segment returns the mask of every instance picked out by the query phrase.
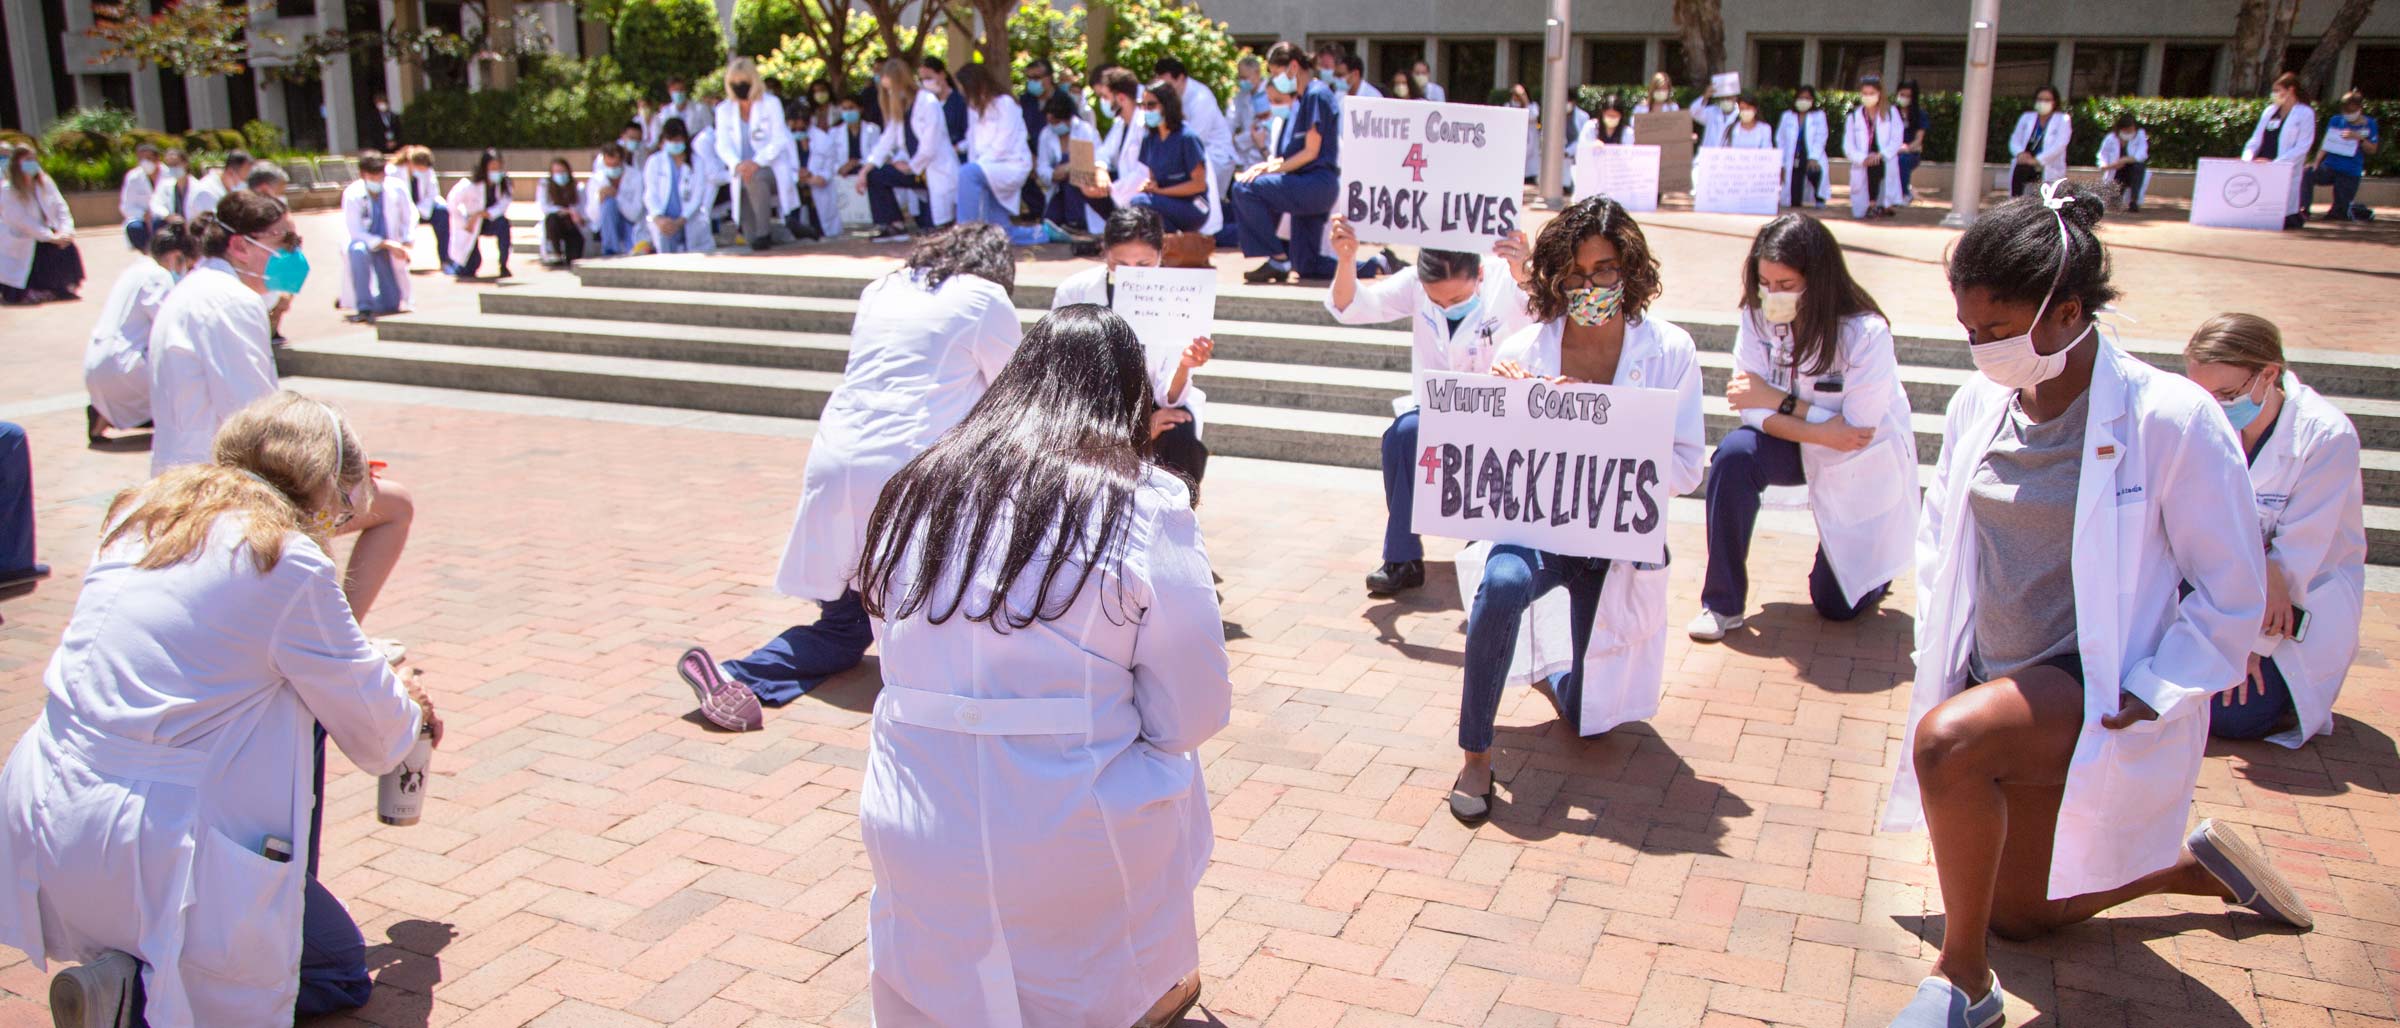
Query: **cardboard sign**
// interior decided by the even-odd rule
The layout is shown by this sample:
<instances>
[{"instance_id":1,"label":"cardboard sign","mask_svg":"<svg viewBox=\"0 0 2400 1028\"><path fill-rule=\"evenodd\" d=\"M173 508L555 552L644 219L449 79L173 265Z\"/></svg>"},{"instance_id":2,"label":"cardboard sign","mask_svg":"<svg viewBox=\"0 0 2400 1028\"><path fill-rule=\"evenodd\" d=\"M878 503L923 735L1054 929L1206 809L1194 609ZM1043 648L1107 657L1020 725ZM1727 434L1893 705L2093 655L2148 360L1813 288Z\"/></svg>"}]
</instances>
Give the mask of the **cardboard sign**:
<instances>
[{"instance_id":1,"label":"cardboard sign","mask_svg":"<svg viewBox=\"0 0 2400 1028\"><path fill-rule=\"evenodd\" d=\"M1494 241L1523 227L1522 186L1526 133L1526 110L1519 108L1350 97L1340 107L1340 183L1332 213L1346 217L1362 242L1407 244L1476 253L1487 252Z\"/></svg>"},{"instance_id":2,"label":"cardboard sign","mask_svg":"<svg viewBox=\"0 0 2400 1028\"><path fill-rule=\"evenodd\" d=\"M1622 386L1558 385L1542 380L1424 372L1416 377L1419 424L1413 526L1423 534L1518 544L1566 555L1662 563L1666 553L1668 491L1662 480L1673 450L1677 397L1675 391Z\"/></svg>"},{"instance_id":3,"label":"cardboard sign","mask_svg":"<svg viewBox=\"0 0 2400 1028\"><path fill-rule=\"evenodd\" d=\"M1779 150L1712 147L1700 150L1694 173L1694 207L1695 211L1773 216L1777 214L1781 180L1781 155Z\"/></svg>"},{"instance_id":4,"label":"cardboard sign","mask_svg":"<svg viewBox=\"0 0 2400 1028\"><path fill-rule=\"evenodd\" d=\"M2195 176L2190 221L2191 225L2281 231L2288 212L2295 209L2295 165L2279 162L2254 162L2225 158L2200 158Z\"/></svg>"},{"instance_id":5,"label":"cardboard sign","mask_svg":"<svg viewBox=\"0 0 2400 1028\"><path fill-rule=\"evenodd\" d=\"M1604 195L1614 199L1630 212L1656 211L1660 171L1660 147L1653 145L1605 145L1595 141L1579 144L1574 161L1574 192L1578 199L1593 195Z\"/></svg>"},{"instance_id":6,"label":"cardboard sign","mask_svg":"<svg viewBox=\"0 0 2400 1028\"><path fill-rule=\"evenodd\" d=\"M1692 187L1691 170L1692 155L1695 147L1695 127L1689 113L1680 111L1633 114L1635 139L1639 144L1659 146L1660 150L1660 193L1689 193Z\"/></svg>"},{"instance_id":7,"label":"cardboard sign","mask_svg":"<svg viewBox=\"0 0 2400 1028\"><path fill-rule=\"evenodd\" d=\"M1148 353L1150 366L1155 370L1180 360L1184 350L1195 338L1212 334L1216 286L1214 270L1125 266L1114 269L1111 307L1130 324Z\"/></svg>"},{"instance_id":8,"label":"cardboard sign","mask_svg":"<svg viewBox=\"0 0 2400 1028\"><path fill-rule=\"evenodd\" d=\"M1710 93L1713 98L1721 99L1737 97L1741 91L1740 73L1738 71L1720 73L1712 75Z\"/></svg>"},{"instance_id":9,"label":"cardboard sign","mask_svg":"<svg viewBox=\"0 0 2400 1028\"><path fill-rule=\"evenodd\" d=\"M1069 175L1069 182L1079 188L1091 187L1096 184L1096 144L1089 140L1071 138L1067 140Z\"/></svg>"}]
</instances>

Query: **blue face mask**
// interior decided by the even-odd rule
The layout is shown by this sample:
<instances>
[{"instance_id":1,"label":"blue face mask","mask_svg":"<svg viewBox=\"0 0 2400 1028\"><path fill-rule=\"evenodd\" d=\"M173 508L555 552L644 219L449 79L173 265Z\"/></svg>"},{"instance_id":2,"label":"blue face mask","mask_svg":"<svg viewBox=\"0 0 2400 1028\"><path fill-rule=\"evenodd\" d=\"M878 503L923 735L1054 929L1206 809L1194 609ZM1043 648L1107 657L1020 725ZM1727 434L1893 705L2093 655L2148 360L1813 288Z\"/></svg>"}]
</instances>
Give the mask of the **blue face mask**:
<instances>
[{"instance_id":1,"label":"blue face mask","mask_svg":"<svg viewBox=\"0 0 2400 1028\"><path fill-rule=\"evenodd\" d=\"M1319 69L1316 76L1322 81L1329 83L1334 82L1336 77L1334 71L1330 69Z\"/></svg>"},{"instance_id":2,"label":"blue face mask","mask_svg":"<svg viewBox=\"0 0 2400 1028\"><path fill-rule=\"evenodd\" d=\"M273 249L262 271L263 284L271 291L295 295L301 290L309 271L308 259L297 248L290 250ZM267 245L251 238L251 243L263 247Z\"/></svg>"},{"instance_id":3,"label":"blue face mask","mask_svg":"<svg viewBox=\"0 0 2400 1028\"><path fill-rule=\"evenodd\" d=\"M1064 139L1070 136L1072 129L1072 122L1067 123L1062 123L1049 126L1050 131L1059 138Z\"/></svg>"},{"instance_id":4,"label":"blue face mask","mask_svg":"<svg viewBox=\"0 0 2400 1028\"><path fill-rule=\"evenodd\" d=\"M2232 401L2219 401L2220 405L2231 425L2238 432L2244 430L2252 424L2262 411L2262 405L2246 394Z\"/></svg>"},{"instance_id":5,"label":"blue face mask","mask_svg":"<svg viewBox=\"0 0 2400 1028\"><path fill-rule=\"evenodd\" d=\"M1027 94L1038 99L1045 95L1047 83L1039 80L1028 81Z\"/></svg>"},{"instance_id":6,"label":"blue face mask","mask_svg":"<svg viewBox=\"0 0 2400 1028\"><path fill-rule=\"evenodd\" d=\"M1144 126L1154 128L1161 126L1163 122L1163 112L1156 110L1146 110L1141 112L1141 120Z\"/></svg>"},{"instance_id":7,"label":"blue face mask","mask_svg":"<svg viewBox=\"0 0 2400 1028\"><path fill-rule=\"evenodd\" d=\"M854 124L860 121L861 117L861 112L856 110L844 110L840 112L840 119L846 124Z\"/></svg>"},{"instance_id":8,"label":"blue face mask","mask_svg":"<svg viewBox=\"0 0 2400 1028\"><path fill-rule=\"evenodd\" d=\"M685 103L687 97L687 93L683 91L672 91L670 95L671 103L677 105L681 105Z\"/></svg>"},{"instance_id":9,"label":"blue face mask","mask_svg":"<svg viewBox=\"0 0 2400 1028\"><path fill-rule=\"evenodd\" d=\"M18 159L18 166L21 174L29 178L36 177L42 172L37 159L28 157Z\"/></svg>"},{"instance_id":10,"label":"blue face mask","mask_svg":"<svg viewBox=\"0 0 2400 1028\"><path fill-rule=\"evenodd\" d=\"M571 174L567 172L553 172L551 176L552 181L557 184L563 186L570 184L572 180Z\"/></svg>"},{"instance_id":11,"label":"blue face mask","mask_svg":"<svg viewBox=\"0 0 2400 1028\"><path fill-rule=\"evenodd\" d=\"M1279 72L1272 77L1272 84L1274 89L1285 94L1291 94L1297 91L1297 83L1289 74Z\"/></svg>"},{"instance_id":12,"label":"blue face mask","mask_svg":"<svg viewBox=\"0 0 2400 1028\"><path fill-rule=\"evenodd\" d=\"M1331 89L1337 95L1345 95L1349 92L1348 82L1336 79L1331 81Z\"/></svg>"},{"instance_id":13,"label":"blue face mask","mask_svg":"<svg viewBox=\"0 0 2400 1028\"><path fill-rule=\"evenodd\" d=\"M609 180L616 180L621 178L624 172L624 167L621 165L612 165L603 167L603 173Z\"/></svg>"},{"instance_id":14,"label":"blue face mask","mask_svg":"<svg viewBox=\"0 0 2400 1028\"><path fill-rule=\"evenodd\" d=\"M664 152L671 156L681 156L686 152L687 144L682 141L668 141L663 146Z\"/></svg>"},{"instance_id":15,"label":"blue face mask","mask_svg":"<svg viewBox=\"0 0 2400 1028\"><path fill-rule=\"evenodd\" d=\"M1445 319L1453 323L1460 322L1469 317L1480 307L1480 293L1471 294L1467 299L1449 307L1440 308Z\"/></svg>"},{"instance_id":16,"label":"blue face mask","mask_svg":"<svg viewBox=\"0 0 2400 1028\"><path fill-rule=\"evenodd\" d=\"M1269 113L1273 118L1282 119L1288 119L1292 112L1292 105L1288 103L1269 105Z\"/></svg>"}]
</instances>

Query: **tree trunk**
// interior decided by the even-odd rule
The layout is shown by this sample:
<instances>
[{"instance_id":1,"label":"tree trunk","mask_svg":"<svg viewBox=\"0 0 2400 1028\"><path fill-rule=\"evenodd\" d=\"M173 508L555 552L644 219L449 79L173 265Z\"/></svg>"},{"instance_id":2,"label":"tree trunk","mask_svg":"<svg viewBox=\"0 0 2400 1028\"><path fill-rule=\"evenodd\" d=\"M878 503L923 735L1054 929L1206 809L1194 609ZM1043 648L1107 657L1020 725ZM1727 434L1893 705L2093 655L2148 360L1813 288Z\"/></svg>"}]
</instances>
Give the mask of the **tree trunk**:
<instances>
[{"instance_id":1,"label":"tree trunk","mask_svg":"<svg viewBox=\"0 0 2400 1028\"><path fill-rule=\"evenodd\" d=\"M975 0L974 5L980 20L980 38L977 45L984 61L1004 88L1011 83L1012 58L1008 28L1008 21L1018 4L1018 0Z\"/></svg>"},{"instance_id":2,"label":"tree trunk","mask_svg":"<svg viewBox=\"0 0 2400 1028\"><path fill-rule=\"evenodd\" d=\"M1721 11L1721 0L1674 0L1673 15L1680 34L1686 73L1695 83L1705 83L1708 77L1722 69L1725 64L1724 28Z\"/></svg>"},{"instance_id":3,"label":"tree trunk","mask_svg":"<svg viewBox=\"0 0 2400 1028\"><path fill-rule=\"evenodd\" d=\"M2372 11L2374 0L2344 0L2316 45L2312 50L2299 74L2307 95L2323 99L2331 84L2335 66L2341 50L2351 42L2360 26Z\"/></svg>"},{"instance_id":4,"label":"tree trunk","mask_svg":"<svg viewBox=\"0 0 2400 1028\"><path fill-rule=\"evenodd\" d=\"M2233 60L2228 91L2236 96L2251 96L2265 93L2280 71L2292 24L2297 12L2298 0L2241 0L2231 51Z\"/></svg>"},{"instance_id":5,"label":"tree trunk","mask_svg":"<svg viewBox=\"0 0 2400 1028\"><path fill-rule=\"evenodd\" d=\"M1113 59L1115 47L1111 34L1113 13L1113 4L1107 0L1085 0L1085 32L1087 43L1085 68L1095 71Z\"/></svg>"}]
</instances>

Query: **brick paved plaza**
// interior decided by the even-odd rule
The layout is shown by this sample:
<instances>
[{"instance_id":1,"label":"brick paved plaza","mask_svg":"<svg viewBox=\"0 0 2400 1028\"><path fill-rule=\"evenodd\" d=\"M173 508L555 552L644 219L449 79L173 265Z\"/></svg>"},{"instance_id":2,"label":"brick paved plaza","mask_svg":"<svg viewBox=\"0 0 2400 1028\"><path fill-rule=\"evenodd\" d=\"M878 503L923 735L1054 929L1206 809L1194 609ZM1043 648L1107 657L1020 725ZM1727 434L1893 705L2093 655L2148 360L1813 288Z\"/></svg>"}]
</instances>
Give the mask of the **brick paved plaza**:
<instances>
[{"instance_id":1,"label":"brick paved plaza","mask_svg":"<svg viewBox=\"0 0 2400 1028\"><path fill-rule=\"evenodd\" d=\"M1426 589L1394 602L1363 595L1380 532L1380 492L1372 472L1227 459L1213 464L1202 520L1221 585L1237 702L1232 726L1203 749L1218 842L1200 898L1205 1013L1221 1024L1880 1028L1925 972L1941 917L1924 839L1873 832L1907 710L1912 594L1904 584L1880 613L1843 626L1817 621L1803 584L1813 541L1802 522L1771 519L1753 551L1760 615L1721 646L1672 638L1664 704L1656 719L1584 741L1552 723L1546 703L1520 691L1503 701L1495 819L1472 832L1449 817L1464 615L1442 542ZM873 660L736 737L704 728L668 662L693 641L736 652L810 612L767 588L796 497L807 423L296 379L342 405L420 507L408 556L367 627L404 640L450 724L424 824L397 829L374 822L372 781L337 758L329 785L324 876L364 925L379 986L367 1009L320 1025L863 1025L867 868L854 815L877 676ZM2019 1027L2400 1024L2400 751L2400 595L2370 592L2364 647L2328 736L2295 753L2263 744L2212 745L2196 807L2260 843L2317 912L2317 930L2299 936L2211 901L2151 898L2033 945L1999 944L1994 954ZM88 301L0 316L0 414L31 432L43 553L59 573L33 593L0 600L0 740L12 741L42 704L41 672L71 608L97 520L112 492L141 478L147 454L83 448L78 357L123 248L90 232ZM2187 228L2135 224L2172 253L2117 252L2132 309L2195 322L2239 291L2282 306L2296 345L2386 350L2394 249L2348 239L2259 237L2249 266L2196 251ZM1937 260L1950 235L1920 226L1841 226L1899 322L1946 320ZM1660 214L1672 309L1727 304L1747 232L1741 219ZM45 1025L44 978L12 950L0 955L0 1025ZM1696 505L1677 503L1673 624L1695 610L1702 551ZM420 277L419 308L473 310L472 288ZM303 217L322 280L331 290L330 220ZM300 339L349 329L312 304L286 329ZM2356 312L2299 322L2328 297L2355 298ZM1675 271L1709 260L1722 276Z\"/></svg>"}]
</instances>

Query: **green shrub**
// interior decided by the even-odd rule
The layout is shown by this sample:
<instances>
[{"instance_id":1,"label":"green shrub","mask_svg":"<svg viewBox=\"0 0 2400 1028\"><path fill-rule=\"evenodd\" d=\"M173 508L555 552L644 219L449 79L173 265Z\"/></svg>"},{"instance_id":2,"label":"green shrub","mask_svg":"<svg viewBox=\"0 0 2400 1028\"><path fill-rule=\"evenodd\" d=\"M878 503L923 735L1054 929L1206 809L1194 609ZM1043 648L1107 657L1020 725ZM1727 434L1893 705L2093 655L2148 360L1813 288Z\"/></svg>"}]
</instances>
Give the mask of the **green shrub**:
<instances>
[{"instance_id":1,"label":"green shrub","mask_svg":"<svg viewBox=\"0 0 2400 1028\"><path fill-rule=\"evenodd\" d=\"M621 78L614 63L605 58L587 62L550 58L535 63L513 89L472 92L456 88L430 90L411 102L409 114L412 131L425 146L474 150L489 146L533 148L576 148L597 145L615 137L631 113L639 90Z\"/></svg>"},{"instance_id":2,"label":"green shrub","mask_svg":"<svg viewBox=\"0 0 2400 1028\"><path fill-rule=\"evenodd\" d=\"M284 128L254 118L243 125L239 131L244 141L244 148L255 155L280 154L288 151L288 138Z\"/></svg>"},{"instance_id":3,"label":"green shrub","mask_svg":"<svg viewBox=\"0 0 2400 1028\"><path fill-rule=\"evenodd\" d=\"M699 79L726 62L713 4L705 0L625 0L612 25L611 54L626 80L663 97L664 83L670 78Z\"/></svg>"},{"instance_id":4,"label":"green shrub","mask_svg":"<svg viewBox=\"0 0 2400 1028\"><path fill-rule=\"evenodd\" d=\"M1053 6L1053 0L1025 0L1011 13L1008 24L1014 76L1020 78L1025 67L1036 57L1049 58L1060 80L1084 78L1087 74L1084 28L1084 10L1079 6L1066 10Z\"/></svg>"},{"instance_id":5,"label":"green shrub","mask_svg":"<svg viewBox=\"0 0 2400 1028\"><path fill-rule=\"evenodd\" d=\"M68 112L52 125L44 135L44 149L59 149L64 147L50 141L61 137L86 136L98 136L113 143L115 138L138 127L134 113L113 107L102 106L77 108Z\"/></svg>"},{"instance_id":6,"label":"green shrub","mask_svg":"<svg viewBox=\"0 0 2400 1028\"><path fill-rule=\"evenodd\" d=\"M735 46L740 55L761 58L775 51L785 43L785 37L800 33L804 25L798 4L815 2L815 0L737 0L734 18Z\"/></svg>"},{"instance_id":7,"label":"green shrub","mask_svg":"<svg viewBox=\"0 0 2400 1028\"><path fill-rule=\"evenodd\" d=\"M137 163L131 153L113 153L91 158L78 158L45 149L40 158L43 168L63 192L101 190L114 190L121 184L124 174Z\"/></svg>"},{"instance_id":8,"label":"green shrub","mask_svg":"<svg viewBox=\"0 0 2400 1028\"><path fill-rule=\"evenodd\" d=\"M1157 59L1172 55L1184 61L1190 76L1208 86L1221 99L1228 96L1236 80L1235 66L1241 51L1225 23L1208 18L1195 3L1186 4L1180 0L1114 0L1110 38L1115 48L1115 60L1147 80Z\"/></svg>"},{"instance_id":9,"label":"green shrub","mask_svg":"<svg viewBox=\"0 0 2400 1028\"><path fill-rule=\"evenodd\" d=\"M162 152L171 149L179 148L184 144L181 137L158 131L143 129L136 129L124 134L119 141L121 147L129 151L140 145L147 143Z\"/></svg>"}]
</instances>

